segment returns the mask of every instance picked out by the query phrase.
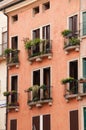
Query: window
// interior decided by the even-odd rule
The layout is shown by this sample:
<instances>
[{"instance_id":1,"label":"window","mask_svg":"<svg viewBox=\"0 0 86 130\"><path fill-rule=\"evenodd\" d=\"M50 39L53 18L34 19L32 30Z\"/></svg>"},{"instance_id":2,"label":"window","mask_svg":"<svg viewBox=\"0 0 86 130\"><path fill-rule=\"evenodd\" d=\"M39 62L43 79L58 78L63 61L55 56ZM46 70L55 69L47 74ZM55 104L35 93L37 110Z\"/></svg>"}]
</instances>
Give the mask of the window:
<instances>
[{"instance_id":1,"label":"window","mask_svg":"<svg viewBox=\"0 0 86 130\"><path fill-rule=\"evenodd\" d=\"M18 15L14 15L13 17L12 15L12 21L14 22L18 21Z\"/></svg>"},{"instance_id":2,"label":"window","mask_svg":"<svg viewBox=\"0 0 86 130\"><path fill-rule=\"evenodd\" d=\"M50 2L47 2L43 4L43 10L47 10L50 9Z\"/></svg>"},{"instance_id":3,"label":"window","mask_svg":"<svg viewBox=\"0 0 86 130\"><path fill-rule=\"evenodd\" d=\"M0 55L3 55L5 50L7 47L7 32L8 31L2 33L2 44L0 44Z\"/></svg>"},{"instance_id":4,"label":"window","mask_svg":"<svg viewBox=\"0 0 86 130\"><path fill-rule=\"evenodd\" d=\"M17 93L18 85L18 76L12 76L11 79L11 91L16 91ZM13 95L11 97L11 102L13 103L17 102L17 94Z\"/></svg>"},{"instance_id":5,"label":"window","mask_svg":"<svg viewBox=\"0 0 86 130\"><path fill-rule=\"evenodd\" d=\"M34 8L33 9L33 15L35 15L39 13L39 6L38 6Z\"/></svg>"},{"instance_id":6,"label":"window","mask_svg":"<svg viewBox=\"0 0 86 130\"><path fill-rule=\"evenodd\" d=\"M73 31L72 32L72 35L75 36L77 36L77 15L75 15L69 18L69 30Z\"/></svg>"},{"instance_id":7,"label":"window","mask_svg":"<svg viewBox=\"0 0 86 130\"><path fill-rule=\"evenodd\" d=\"M40 95L40 91L39 90L38 97L39 99L43 97L42 96L46 99L49 99L51 95L50 92L51 85L50 87L51 83L50 82L50 78L51 72L50 71L50 67L48 67L46 68L41 69L34 71L33 72L33 85L37 85L40 86L44 84L46 87L46 91L43 92L43 95ZM34 98L35 98L35 97L34 96Z\"/></svg>"},{"instance_id":8,"label":"window","mask_svg":"<svg viewBox=\"0 0 86 130\"><path fill-rule=\"evenodd\" d=\"M16 37L12 37L11 41L11 45L12 47L10 48L14 49L18 49L18 36L14 36Z\"/></svg>"},{"instance_id":9,"label":"window","mask_svg":"<svg viewBox=\"0 0 86 130\"><path fill-rule=\"evenodd\" d=\"M42 38L48 40L50 40L50 25L49 25L42 27Z\"/></svg>"},{"instance_id":10,"label":"window","mask_svg":"<svg viewBox=\"0 0 86 130\"><path fill-rule=\"evenodd\" d=\"M11 120L10 121L10 130L17 130L17 120L15 119Z\"/></svg>"},{"instance_id":11,"label":"window","mask_svg":"<svg viewBox=\"0 0 86 130\"><path fill-rule=\"evenodd\" d=\"M69 62L69 77L72 77L77 80L78 78L78 61L76 60L74 61ZM75 80L74 82L71 82L69 87L69 91L70 89L72 92L72 94L74 94L78 93L78 84Z\"/></svg>"},{"instance_id":12,"label":"window","mask_svg":"<svg viewBox=\"0 0 86 130\"><path fill-rule=\"evenodd\" d=\"M50 130L51 129L50 126L50 115L48 114L49 115L45 115L37 116L32 118L32 129L35 130Z\"/></svg>"},{"instance_id":13,"label":"window","mask_svg":"<svg viewBox=\"0 0 86 130\"><path fill-rule=\"evenodd\" d=\"M79 130L78 123L78 110L73 110L75 111L70 111L70 130Z\"/></svg>"},{"instance_id":14,"label":"window","mask_svg":"<svg viewBox=\"0 0 86 130\"><path fill-rule=\"evenodd\" d=\"M86 12L83 12L83 33L82 31L83 35L86 35Z\"/></svg>"}]
</instances>

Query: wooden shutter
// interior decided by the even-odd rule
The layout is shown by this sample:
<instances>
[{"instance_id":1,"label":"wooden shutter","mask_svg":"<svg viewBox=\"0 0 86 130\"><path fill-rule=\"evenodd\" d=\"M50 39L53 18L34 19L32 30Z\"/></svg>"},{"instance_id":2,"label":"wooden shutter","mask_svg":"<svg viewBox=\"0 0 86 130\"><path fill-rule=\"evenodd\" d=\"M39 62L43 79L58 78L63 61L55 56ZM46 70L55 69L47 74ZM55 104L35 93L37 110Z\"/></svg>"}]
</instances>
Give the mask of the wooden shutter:
<instances>
[{"instance_id":1,"label":"wooden shutter","mask_svg":"<svg viewBox=\"0 0 86 130\"><path fill-rule=\"evenodd\" d=\"M10 130L17 130L17 120L15 119L13 120L11 120L10 123Z\"/></svg>"},{"instance_id":2,"label":"wooden shutter","mask_svg":"<svg viewBox=\"0 0 86 130\"><path fill-rule=\"evenodd\" d=\"M86 78L86 58L83 58L83 77ZM84 83L83 86L83 92L86 92L86 83Z\"/></svg>"},{"instance_id":3,"label":"wooden shutter","mask_svg":"<svg viewBox=\"0 0 86 130\"><path fill-rule=\"evenodd\" d=\"M34 117L32 119L32 128L33 126L32 130L40 130L40 117L38 116Z\"/></svg>"},{"instance_id":4,"label":"wooden shutter","mask_svg":"<svg viewBox=\"0 0 86 130\"><path fill-rule=\"evenodd\" d=\"M50 130L50 115L43 115L43 130Z\"/></svg>"},{"instance_id":5,"label":"wooden shutter","mask_svg":"<svg viewBox=\"0 0 86 130\"><path fill-rule=\"evenodd\" d=\"M70 130L79 130L78 125L78 110L74 110L76 111L71 111L70 114Z\"/></svg>"},{"instance_id":6,"label":"wooden shutter","mask_svg":"<svg viewBox=\"0 0 86 130\"><path fill-rule=\"evenodd\" d=\"M86 106L83 110L84 118L84 130L86 130Z\"/></svg>"},{"instance_id":7,"label":"wooden shutter","mask_svg":"<svg viewBox=\"0 0 86 130\"><path fill-rule=\"evenodd\" d=\"M77 31L77 15L73 15L75 16L69 18L69 28L72 32L72 33L74 36Z\"/></svg>"},{"instance_id":8,"label":"wooden shutter","mask_svg":"<svg viewBox=\"0 0 86 130\"><path fill-rule=\"evenodd\" d=\"M83 35L86 35L86 12L83 12Z\"/></svg>"}]
</instances>

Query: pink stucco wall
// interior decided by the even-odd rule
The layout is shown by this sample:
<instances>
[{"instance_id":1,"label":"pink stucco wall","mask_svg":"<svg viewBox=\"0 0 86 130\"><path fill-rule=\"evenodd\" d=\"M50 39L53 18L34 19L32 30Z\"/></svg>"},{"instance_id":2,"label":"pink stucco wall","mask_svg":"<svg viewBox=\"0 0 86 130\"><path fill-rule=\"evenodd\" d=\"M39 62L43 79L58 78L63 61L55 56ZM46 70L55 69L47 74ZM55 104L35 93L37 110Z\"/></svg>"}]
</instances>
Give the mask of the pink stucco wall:
<instances>
[{"instance_id":1,"label":"pink stucco wall","mask_svg":"<svg viewBox=\"0 0 86 130\"><path fill-rule=\"evenodd\" d=\"M18 119L18 130L31 130L32 117L37 115L50 114L51 116L51 130L69 130L70 125L69 122L69 111L79 109L80 111L81 107L81 104L84 104L85 100L81 101L77 101L76 99L71 100L68 104L63 96L64 94L64 87L61 83L62 78L64 78L68 76L68 61L74 59L79 59L80 53L74 51L66 55L63 49L64 40L61 34L62 31L68 27L67 23L67 19L68 17L78 13L79 15L79 0L54 0L50 0L50 5L51 5L50 9L44 12L42 12L42 4L45 0L41 0L37 2L25 7L15 11L8 13L9 17L9 47L11 46L11 42L10 38L13 36L18 35L19 40L18 43L18 48L20 51L19 56L20 64L19 68L13 67L9 70L9 89L10 87L10 76L13 75L18 74L19 78L18 85L19 99L20 109L19 107L19 112L9 112L8 117L8 130L9 130L10 119L14 119L14 118ZM43 107L41 108L37 108L35 107L30 110L28 105L27 104L27 94L23 91L26 89L30 86L31 86L31 74L34 69L37 69L46 66L50 66L51 68L51 77L52 93L53 102L52 106L47 105L49 104L43 105ZM45 59L42 60L42 62L35 62L31 65L27 59L28 56L26 51L24 47L23 38L27 37L31 38L31 30L48 24L50 24L51 31L49 32L51 33L52 47L53 56L51 60ZM32 8L36 6L37 5L41 6L40 7L40 13L36 15L33 18L32 12ZM12 23L11 16L16 15L14 14L18 14L18 20L16 23ZM85 53L83 55L86 53L82 51L84 47L80 47L82 48L81 52ZM79 125L80 129L81 130L81 122Z\"/></svg>"}]
</instances>

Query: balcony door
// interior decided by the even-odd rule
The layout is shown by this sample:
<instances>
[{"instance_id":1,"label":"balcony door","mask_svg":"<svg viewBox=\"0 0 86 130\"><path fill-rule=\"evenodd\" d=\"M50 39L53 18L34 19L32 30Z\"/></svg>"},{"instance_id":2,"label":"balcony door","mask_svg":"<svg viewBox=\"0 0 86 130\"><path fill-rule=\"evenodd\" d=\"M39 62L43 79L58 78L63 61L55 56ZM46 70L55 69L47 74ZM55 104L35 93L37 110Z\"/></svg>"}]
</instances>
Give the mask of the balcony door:
<instances>
[{"instance_id":1,"label":"balcony door","mask_svg":"<svg viewBox=\"0 0 86 130\"><path fill-rule=\"evenodd\" d=\"M72 77L77 80L78 78L78 61L76 60L74 61L69 62L69 77ZM78 92L78 84L75 80L74 82L71 82L69 88L70 86L70 90L71 90L73 94L77 94Z\"/></svg>"},{"instance_id":2,"label":"balcony door","mask_svg":"<svg viewBox=\"0 0 86 130\"><path fill-rule=\"evenodd\" d=\"M18 85L18 76L12 76L11 79L11 91L16 91L17 93ZM17 94L15 94L11 96L11 102L13 103L17 102Z\"/></svg>"}]
</instances>

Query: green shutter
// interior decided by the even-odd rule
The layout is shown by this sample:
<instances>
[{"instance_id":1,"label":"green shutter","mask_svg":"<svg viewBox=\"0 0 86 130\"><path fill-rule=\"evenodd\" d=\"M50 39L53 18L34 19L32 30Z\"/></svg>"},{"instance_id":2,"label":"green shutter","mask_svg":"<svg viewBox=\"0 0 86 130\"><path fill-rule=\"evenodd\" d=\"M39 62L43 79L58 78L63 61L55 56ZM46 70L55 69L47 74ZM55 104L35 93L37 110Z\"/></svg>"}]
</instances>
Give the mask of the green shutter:
<instances>
[{"instance_id":1,"label":"green shutter","mask_svg":"<svg viewBox=\"0 0 86 130\"><path fill-rule=\"evenodd\" d=\"M86 106L83 110L84 116L84 130L86 130Z\"/></svg>"},{"instance_id":2,"label":"green shutter","mask_svg":"<svg viewBox=\"0 0 86 130\"><path fill-rule=\"evenodd\" d=\"M83 58L83 77L86 78L86 58ZM83 92L86 93L86 83L84 83L83 86Z\"/></svg>"},{"instance_id":3,"label":"green shutter","mask_svg":"<svg viewBox=\"0 0 86 130\"><path fill-rule=\"evenodd\" d=\"M86 35L86 12L83 12L83 35Z\"/></svg>"}]
</instances>

